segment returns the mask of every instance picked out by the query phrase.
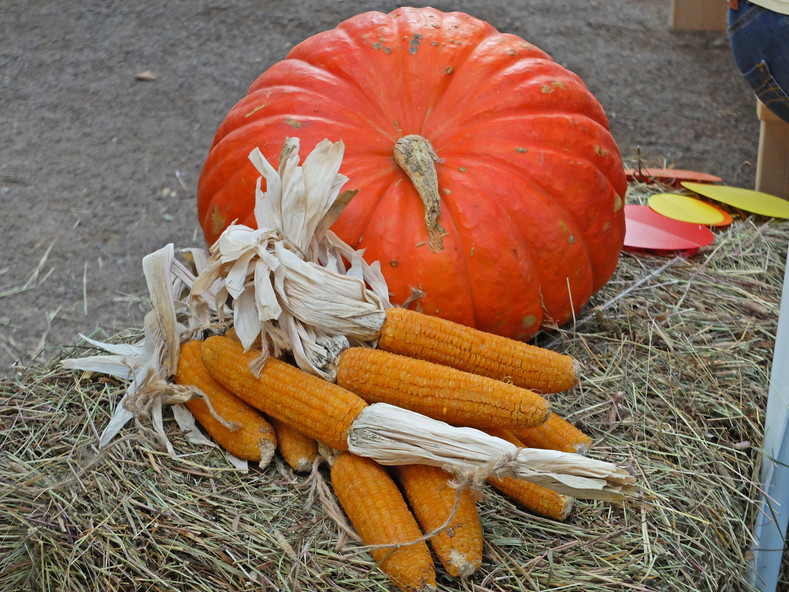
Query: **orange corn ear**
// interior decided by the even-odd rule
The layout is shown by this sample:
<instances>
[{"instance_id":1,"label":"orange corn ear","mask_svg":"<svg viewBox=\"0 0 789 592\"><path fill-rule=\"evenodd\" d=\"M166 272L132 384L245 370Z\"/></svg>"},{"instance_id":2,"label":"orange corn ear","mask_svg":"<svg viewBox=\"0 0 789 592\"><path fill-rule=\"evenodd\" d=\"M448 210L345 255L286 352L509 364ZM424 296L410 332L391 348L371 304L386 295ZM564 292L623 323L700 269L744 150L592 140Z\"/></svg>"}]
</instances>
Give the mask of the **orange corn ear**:
<instances>
[{"instance_id":1,"label":"orange corn ear","mask_svg":"<svg viewBox=\"0 0 789 592\"><path fill-rule=\"evenodd\" d=\"M264 466L269 463L277 444L277 440L273 428L259 412L224 387L211 377L201 360L201 341L191 341L182 345L175 382L181 385L189 385L198 388L206 397L215 411L222 419L235 425L236 429L231 429L218 420L212 412L204 399L197 398L185 403L195 418L219 445L229 452L240 458L257 461Z\"/></svg>"},{"instance_id":2,"label":"orange corn ear","mask_svg":"<svg viewBox=\"0 0 789 592\"><path fill-rule=\"evenodd\" d=\"M428 362L369 348L356 347L347 349L339 355L336 383L354 392L369 403L384 402L415 411L451 424L483 428L498 426L536 425L545 421L551 409L545 399L531 391L489 378Z\"/></svg>"},{"instance_id":3,"label":"orange corn ear","mask_svg":"<svg viewBox=\"0 0 789 592\"><path fill-rule=\"evenodd\" d=\"M240 343L240 339L238 337L236 332L235 327L230 327L223 335L223 336L236 342Z\"/></svg>"},{"instance_id":4,"label":"orange corn ear","mask_svg":"<svg viewBox=\"0 0 789 592\"><path fill-rule=\"evenodd\" d=\"M473 574L482 562L483 538L481 523L473 497L469 489L459 491L450 486L451 476L445 471L437 467L422 465L402 465L394 468L395 474L403 489L413 511L423 529L426 533L435 531L447 522L457 501L457 507L448 526L430 539L431 545L447 572L454 577L467 577Z\"/></svg>"},{"instance_id":5,"label":"orange corn ear","mask_svg":"<svg viewBox=\"0 0 789 592\"><path fill-rule=\"evenodd\" d=\"M573 498L556 492L545 487L518 478L502 477L488 477L487 482L500 492L532 512L557 520L565 520L569 515L573 506ZM523 442L515 436L512 431L504 429L489 430L490 434L501 438L519 447L525 447Z\"/></svg>"},{"instance_id":6,"label":"orange corn ear","mask_svg":"<svg viewBox=\"0 0 789 592\"><path fill-rule=\"evenodd\" d=\"M573 498L554 491L547 488L521 479L506 477L501 478L491 477L486 481L500 492L532 512L557 520L565 520L571 512L573 505Z\"/></svg>"},{"instance_id":7,"label":"orange corn ear","mask_svg":"<svg viewBox=\"0 0 789 592\"><path fill-rule=\"evenodd\" d=\"M519 427L511 428L514 435L522 442L525 447L550 449L574 453L585 454L591 445L591 438L567 421L553 412L550 417L543 424L533 427Z\"/></svg>"},{"instance_id":8,"label":"orange corn ear","mask_svg":"<svg viewBox=\"0 0 789 592\"><path fill-rule=\"evenodd\" d=\"M396 543L406 543L421 539L422 533L397 486L383 467L369 459L343 452L333 463L331 469L331 482L338 499L353 526L365 545L380 545ZM436 591L436 578L434 564L429 550L425 542L421 542L400 547L371 549L370 553L382 570L402 590L410 592Z\"/></svg>"},{"instance_id":9,"label":"orange corn ear","mask_svg":"<svg viewBox=\"0 0 789 592\"><path fill-rule=\"evenodd\" d=\"M245 352L240 344L224 337L214 336L204 340L202 348L202 359L210 374L232 392L267 415L280 420L303 434L338 450L348 450L347 437L351 425L358 415L367 405L362 399L345 389L303 371L271 356L266 358L259 376L255 376L249 367L259 359L260 352Z\"/></svg>"},{"instance_id":10,"label":"orange corn ear","mask_svg":"<svg viewBox=\"0 0 789 592\"><path fill-rule=\"evenodd\" d=\"M541 393L554 393L571 389L578 381L577 362L569 356L504 337L484 332L453 322L402 308L391 308L386 311L386 319L381 330L378 348L384 350L449 366L465 371L490 377Z\"/></svg>"},{"instance_id":11,"label":"orange corn ear","mask_svg":"<svg viewBox=\"0 0 789 592\"><path fill-rule=\"evenodd\" d=\"M294 471L301 472L306 472L311 470L314 461L318 455L318 446L316 441L312 438L305 436L288 425L271 417L270 422L274 428L277 436L278 445L278 449L284 460Z\"/></svg>"}]
</instances>

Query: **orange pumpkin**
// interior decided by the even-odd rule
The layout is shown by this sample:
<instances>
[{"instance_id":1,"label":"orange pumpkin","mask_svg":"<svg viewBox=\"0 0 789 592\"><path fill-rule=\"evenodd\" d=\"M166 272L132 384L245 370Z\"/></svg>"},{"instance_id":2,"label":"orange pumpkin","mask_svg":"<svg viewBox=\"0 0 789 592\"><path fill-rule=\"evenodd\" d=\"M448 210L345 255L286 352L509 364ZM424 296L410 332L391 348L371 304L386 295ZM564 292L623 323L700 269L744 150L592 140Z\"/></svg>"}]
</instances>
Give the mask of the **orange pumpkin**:
<instances>
[{"instance_id":1,"label":"orange pumpkin","mask_svg":"<svg viewBox=\"0 0 789 592\"><path fill-rule=\"evenodd\" d=\"M610 278L617 264L624 237L625 172L602 107L579 78L522 38L497 32L490 24L460 12L444 13L431 8L400 8L388 14L368 11L295 45L284 60L266 69L220 125L201 174L198 190L198 217L210 245L234 219L251 226L257 173L247 156L257 146L276 169L282 144L288 136L299 136L303 158L322 139L345 142L345 155L340 172L351 179L345 188L360 190L332 228L347 243L364 250L367 261L380 261L396 305L419 293L409 306L484 330L526 340L544 324L563 324Z\"/></svg>"}]
</instances>

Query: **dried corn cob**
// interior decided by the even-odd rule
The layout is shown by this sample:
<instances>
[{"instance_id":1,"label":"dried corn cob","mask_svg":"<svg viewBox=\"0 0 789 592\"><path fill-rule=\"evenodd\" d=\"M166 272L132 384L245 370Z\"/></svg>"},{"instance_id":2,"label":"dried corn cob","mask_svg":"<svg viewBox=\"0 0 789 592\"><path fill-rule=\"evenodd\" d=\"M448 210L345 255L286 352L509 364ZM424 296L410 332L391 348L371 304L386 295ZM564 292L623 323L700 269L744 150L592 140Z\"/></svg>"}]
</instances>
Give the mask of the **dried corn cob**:
<instances>
[{"instance_id":1,"label":"dried corn cob","mask_svg":"<svg viewBox=\"0 0 789 592\"><path fill-rule=\"evenodd\" d=\"M521 479L506 477L490 477L486 481L498 491L530 511L555 520L565 520L571 513L574 501L572 497L556 492L542 486Z\"/></svg>"},{"instance_id":2,"label":"dried corn cob","mask_svg":"<svg viewBox=\"0 0 789 592\"><path fill-rule=\"evenodd\" d=\"M175 376L176 384L195 386L203 393L218 416L227 423L234 425L235 429L223 424L212 412L205 400L198 397L185 403L196 419L218 444L231 453L240 458L257 461L264 466L269 463L277 444L277 439L273 428L260 413L212 378L201 360L201 341L189 341L181 346L177 372Z\"/></svg>"},{"instance_id":3,"label":"dried corn cob","mask_svg":"<svg viewBox=\"0 0 789 592\"><path fill-rule=\"evenodd\" d=\"M314 462L318 455L318 446L315 440L302 434L291 427L287 424L275 418L270 418L269 420L276 432L279 451L285 461L294 471L301 472L308 472L312 467Z\"/></svg>"},{"instance_id":4,"label":"dried corn cob","mask_svg":"<svg viewBox=\"0 0 789 592\"><path fill-rule=\"evenodd\" d=\"M574 501L572 497L556 492L540 485L517 478L505 477L490 477L486 480L492 487L527 509L543 516L557 520L563 520L568 517L572 509ZM519 447L525 447L523 442L518 439L511 431L504 429L488 431L493 435L501 438Z\"/></svg>"},{"instance_id":5,"label":"dried corn cob","mask_svg":"<svg viewBox=\"0 0 789 592\"><path fill-rule=\"evenodd\" d=\"M477 330L451 321L401 308L391 308L386 311L386 319L381 329L378 348L384 350L425 360L501 380L541 393L556 393L572 388L578 381L576 362L572 357L511 339Z\"/></svg>"},{"instance_id":6,"label":"dried corn cob","mask_svg":"<svg viewBox=\"0 0 789 592\"><path fill-rule=\"evenodd\" d=\"M550 416L542 425L531 427L524 427L520 426L511 428L512 433L520 440L525 447L559 450L566 452L585 454L591 445L591 438L573 425L555 413Z\"/></svg>"},{"instance_id":7,"label":"dried corn cob","mask_svg":"<svg viewBox=\"0 0 789 592\"><path fill-rule=\"evenodd\" d=\"M236 330L234 326L232 326L226 330L223 334L223 336L236 342L241 343L241 342L236 332Z\"/></svg>"},{"instance_id":8,"label":"dried corn cob","mask_svg":"<svg viewBox=\"0 0 789 592\"><path fill-rule=\"evenodd\" d=\"M280 420L308 436L339 450L347 450L348 431L355 418L367 405L361 398L343 388L300 370L271 356L266 359L258 379L249 368L260 357L260 352L244 352L241 344L225 337L215 336L205 340L202 347L202 359L207 369L216 380L251 405L269 416Z\"/></svg>"},{"instance_id":9,"label":"dried corn cob","mask_svg":"<svg viewBox=\"0 0 789 592\"><path fill-rule=\"evenodd\" d=\"M545 421L550 412L549 404L544 398L528 390L483 376L476 375L425 361L373 349L353 347L342 352L338 358L337 383L357 394L369 403L384 402L406 408L451 424L483 428L498 426L537 425Z\"/></svg>"},{"instance_id":10,"label":"dried corn cob","mask_svg":"<svg viewBox=\"0 0 789 592\"><path fill-rule=\"evenodd\" d=\"M487 482L500 492L532 512L557 520L565 520L571 511L574 501L572 497L556 492L540 485L517 478L505 477L488 477ZM524 443L516 437L512 431L504 429L489 430L489 433L505 440L519 447L525 447Z\"/></svg>"},{"instance_id":11,"label":"dried corn cob","mask_svg":"<svg viewBox=\"0 0 789 592\"><path fill-rule=\"evenodd\" d=\"M430 533L443 526L452 515L449 525L430 539L431 545L447 572L454 577L467 577L473 574L481 564L483 542L482 527L473 496L469 489L458 490L450 485L452 478L450 474L438 467L416 464L394 467L394 474L401 485L412 509L424 531Z\"/></svg>"},{"instance_id":12,"label":"dried corn cob","mask_svg":"<svg viewBox=\"0 0 789 592\"><path fill-rule=\"evenodd\" d=\"M348 453L343 453L334 460L331 469L331 482L338 499L349 519L364 543L372 546L408 543L419 540L423 535L397 486L383 467L371 460ZM370 553L380 567L402 590L410 592L436 591L435 569L429 549L424 541L398 547L372 548Z\"/></svg>"}]
</instances>

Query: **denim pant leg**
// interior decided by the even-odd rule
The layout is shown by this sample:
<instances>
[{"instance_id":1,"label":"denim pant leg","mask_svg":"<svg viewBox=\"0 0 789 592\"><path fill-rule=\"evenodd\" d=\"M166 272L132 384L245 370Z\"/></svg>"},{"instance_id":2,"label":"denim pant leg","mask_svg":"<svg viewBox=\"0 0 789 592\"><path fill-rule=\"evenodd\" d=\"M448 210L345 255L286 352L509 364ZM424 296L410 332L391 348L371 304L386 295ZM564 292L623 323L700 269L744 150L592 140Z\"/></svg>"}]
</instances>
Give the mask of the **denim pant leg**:
<instances>
[{"instance_id":1,"label":"denim pant leg","mask_svg":"<svg viewBox=\"0 0 789 592\"><path fill-rule=\"evenodd\" d=\"M761 102L774 113L783 120L789 122L789 16L772 11L751 3L746 0L740 0L738 10L730 9L728 16L728 32L733 55L736 65Z\"/></svg>"}]
</instances>

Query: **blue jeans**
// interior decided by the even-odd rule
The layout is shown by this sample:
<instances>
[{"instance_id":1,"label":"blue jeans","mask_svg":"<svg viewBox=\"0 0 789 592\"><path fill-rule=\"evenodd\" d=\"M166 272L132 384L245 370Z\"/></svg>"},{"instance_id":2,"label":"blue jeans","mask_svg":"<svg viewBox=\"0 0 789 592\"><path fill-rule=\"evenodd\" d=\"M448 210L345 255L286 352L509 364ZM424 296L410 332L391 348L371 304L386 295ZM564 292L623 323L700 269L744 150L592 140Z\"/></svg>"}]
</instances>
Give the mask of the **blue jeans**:
<instances>
[{"instance_id":1,"label":"blue jeans","mask_svg":"<svg viewBox=\"0 0 789 592\"><path fill-rule=\"evenodd\" d=\"M784 121L789 122L789 15L780 14L751 3L746 0L739 0L737 9L730 8L728 14L728 30L731 47L736 65L761 102Z\"/></svg>"}]
</instances>

